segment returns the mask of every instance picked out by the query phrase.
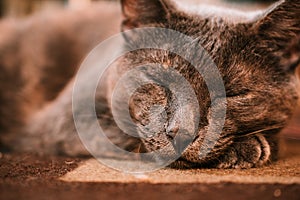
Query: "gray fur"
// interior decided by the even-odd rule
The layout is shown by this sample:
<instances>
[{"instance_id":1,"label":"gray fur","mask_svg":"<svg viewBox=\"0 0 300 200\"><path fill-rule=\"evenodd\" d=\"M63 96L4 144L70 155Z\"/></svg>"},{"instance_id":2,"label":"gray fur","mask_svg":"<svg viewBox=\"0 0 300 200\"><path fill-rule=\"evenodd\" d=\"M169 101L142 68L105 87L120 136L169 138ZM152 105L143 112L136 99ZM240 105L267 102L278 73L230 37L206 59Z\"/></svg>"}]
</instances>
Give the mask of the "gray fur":
<instances>
[{"instance_id":1,"label":"gray fur","mask_svg":"<svg viewBox=\"0 0 300 200\"><path fill-rule=\"evenodd\" d=\"M157 63L162 64L166 62L188 80L193 87L199 101L200 122L197 137L184 151L181 158L171 166L176 167L208 167L231 168L249 168L263 165L277 158L277 133L285 126L290 118L297 103L295 68L299 65L300 19L299 20L300 3L296 1L286 0L274 6L264 14L251 19L234 22L218 16L214 17L206 17L180 10L176 5L167 0L121 0L124 19L122 25L123 30L140 27L160 27L173 29L192 37L209 52L217 66L223 78L227 97L227 109L225 125L217 143L205 158L199 158L200 148L203 143L203 138L214 138L214 133L208 133L207 127L212 123L212 119L220 116L211 116L211 109L221 109L221 105L217 95L211 100L203 78L183 59L167 52L155 50L141 50L130 53L120 60L117 67L121 71L127 71L133 66L149 63ZM18 79L4 87L0 87L1 117L0 125L2 146L15 151L38 151L43 153L76 155L88 155L77 138L72 118L71 103L72 80L66 86L55 98L50 98L47 105L43 99L42 106L37 106L36 112L26 110L26 104L20 103L19 99L12 99L8 104L7 86L17 91L27 80L21 75ZM158 85L152 84L143 87L132 96L129 106L132 118L141 130L150 123L150 119L158 124L152 124L159 133L155 137L141 141L124 135L117 129L110 112L107 97L115 83L113 79L108 78L102 86L106 89L98 93L96 108L100 123L108 128L111 132L110 136L116 144L131 151L149 151L157 149L170 143L176 134L176 123L171 122L176 120L178 107L168 90ZM161 124L161 120L151 119L149 107L158 104L165 108L168 114L166 124ZM143 39L124 34L128 45L133 45ZM22 73L18 62L12 68L18 72L6 72L3 82L13 73ZM0 61L1 69L7 70L6 63ZM21 113L16 119L11 113ZM88 127L88 121L81 122ZM28 92L26 98L32 98ZM194 60L198 58L196 53Z\"/></svg>"}]
</instances>

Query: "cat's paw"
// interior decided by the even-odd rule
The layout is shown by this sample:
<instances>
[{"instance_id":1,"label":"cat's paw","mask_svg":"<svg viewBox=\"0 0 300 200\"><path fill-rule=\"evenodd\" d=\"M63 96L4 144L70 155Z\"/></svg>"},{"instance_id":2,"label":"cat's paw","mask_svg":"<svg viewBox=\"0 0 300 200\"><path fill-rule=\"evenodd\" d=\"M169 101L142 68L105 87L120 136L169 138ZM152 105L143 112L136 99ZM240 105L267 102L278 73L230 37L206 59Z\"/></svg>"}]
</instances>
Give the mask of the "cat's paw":
<instances>
[{"instance_id":1,"label":"cat's paw","mask_svg":"<svg viewBox=\"0 0 300 200\"><path fill-rule=\"evenodd\" d=\"M221 169L231 168L240 169L244 169L261 166L267 163L270 159L271 154L270 147L269 143L268 142L263 135L259 134L254 136L243 138L235 142L228 150L226 154L220 157L218 161L217 168L223 168Z\"/></svg>"}]
</instances>

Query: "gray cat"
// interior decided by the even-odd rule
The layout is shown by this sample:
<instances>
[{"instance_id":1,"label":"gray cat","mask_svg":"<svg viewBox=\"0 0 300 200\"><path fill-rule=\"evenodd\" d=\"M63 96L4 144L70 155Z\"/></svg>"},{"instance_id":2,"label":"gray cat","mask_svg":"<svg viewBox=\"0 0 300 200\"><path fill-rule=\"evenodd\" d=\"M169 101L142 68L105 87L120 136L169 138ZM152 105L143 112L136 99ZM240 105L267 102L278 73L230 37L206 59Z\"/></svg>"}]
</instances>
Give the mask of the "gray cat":
<instances>
[{"instance_id":1,"label":"gray cat","mask_svg":"<svg viewBox=\"0 0 300 200\"><path fill-rule=\"evenodd\" d=\"M217 127L218 115L212 116L213 108L216 112L223 107L225 97L216 95L211 97L203 79L187 61L174 54L163 51L146 49L132 52L123 57L117 62L116 69L124 73L134 66L150 63L167 64L188 80L195 92L198 102L198 106L189 101L190 108L199 108L200 115L197 132L191 144L182 150L182 156L170 166L183 168L200 167L237 168L250 168L264 165L277 158L278 148L278 141L277 134L287 123L290 118L297 103L296 81L295 70L300 61L300 2L288 0L278 2L265 12L251 17L231 12L229 17L223 10L222 14L209 15L200 9L196 12L192 12L193 9L182 9L177 5L167 0L122 0L123 20L122 29L126 30L134 28L153 27L167 28L181 32L191 37L208 52L216 65L223 79L226 93L226 105L227 109L224 127L218 139L205 157L200 157L204 137L209 141L214 133L208 131L208 127L213 123ZM9 101L17 103L21 101L3 95L8 86L0 88L1 114L0 128L3 149L18 151L35 151L54 154L65 154L74 156L87 155L86 151L80 143L76 133L72 116L72 87L75 80L71 80L69 84L63 90L34 113L22 116L26 109L23 104L16 106L7 106ZM139 139L123 134L116 126L110 110L110 96L111 87L115 87L114 70L110 70L102 84L96 98L96 111L100 124L106 127L110 131L108 136L113 140L115 144L129 151L147 152L159 149L174 142L175 138L180 135L177 121L184 118L193 120L191 116L180 116L178 111L180 102L176 102L171 91L159 84L147 84L135 91L129 102L129 109L131 117L138 128L139 134L145 134L145 126L157 131L153 137ZM126 40L125 47L131 47L149 38L125 33L124 36ZM160 105L166 112L165 120L161 120L158 115L153 117L151 109L154 105ZM27 79L15 80L13 87L22 88L22 82ZM89 121L82 121L80 125L89 127ZM145 77L152 79L149 72L145 70ZM6 69L5 63L0 64L1 69ZM0 81L8 79L3 75ZM193 59L199 58L196 52ZM23 72L16 69L17 73ZM13 117L18 113L18 118ZM176 146L171 151L176 151ZM90 77L86 77L87 83ZM29 99L34 97L25 97Z\"/></svg>"}]
</instances>

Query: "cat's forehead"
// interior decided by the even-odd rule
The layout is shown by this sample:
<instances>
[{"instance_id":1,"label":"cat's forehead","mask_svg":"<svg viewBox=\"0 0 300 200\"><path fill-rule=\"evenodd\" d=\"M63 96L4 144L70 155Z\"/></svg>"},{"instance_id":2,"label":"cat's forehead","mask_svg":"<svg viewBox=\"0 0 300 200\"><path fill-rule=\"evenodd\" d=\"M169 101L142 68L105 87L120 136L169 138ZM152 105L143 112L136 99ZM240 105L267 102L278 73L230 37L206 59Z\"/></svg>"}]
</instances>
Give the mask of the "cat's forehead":
<instances>
[{"instance_id":1,"label":"cat's forehead","mask_svg":"<svg viewBox=\"0 0 300 200\"><path fill-rule=\"evenodd\" d=\"M229 23L245 23L254 21L256 19L263 14L265 10L261 9L262 10L250 11L242 11L237 9L220 6L205 4L191 4L186 2L178 1L174 1L175 5L176 5L176 9L186 14L187 15L199 16L199 18L219 18L224 20Z\"/></svg>"}]
</instances>

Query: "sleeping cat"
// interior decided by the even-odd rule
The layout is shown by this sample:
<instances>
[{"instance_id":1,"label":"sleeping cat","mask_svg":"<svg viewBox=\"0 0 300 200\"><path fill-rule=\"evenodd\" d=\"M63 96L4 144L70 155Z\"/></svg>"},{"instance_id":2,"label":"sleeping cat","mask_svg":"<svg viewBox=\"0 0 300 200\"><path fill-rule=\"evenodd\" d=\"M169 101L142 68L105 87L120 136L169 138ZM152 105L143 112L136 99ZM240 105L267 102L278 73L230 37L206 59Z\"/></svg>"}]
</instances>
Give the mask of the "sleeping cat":
<instances>
[{"instance_id":1,"label":"sleeping cat","mask_svg":"<svg viewBox=\"0 0 300 200\"><path fill-rule=\"evenodd\" d=\"M102 83L102 89L96 94L96 111L101 125L111 128L108 134L115 144L129 151L147 152L159 149L173 142L176 137L180 135L177 123L183 118L189 119L191 116L180 116L178 104L168 89L159 84L152 83L143 86L134 92L129 102L129 109L132 120L137 125L139 134L145 134L146 127L157 131L152 137L140 139L123 134L116 128L110 109L110 92L116 83L116 79L134 66L156 63L175 70L184 77L192 86L198 100L198 105L187 105L191 108L199 107L200 116L196 136L190 144L184 149L180 158L170 166L177 167L194 167L247 168L261 166L277 158L278 142L277 133L286 125L292 114L297 102L295 69L299 65L300 23L300 2L288 0L279 2L263 13L249 16L238 12L228 11L228 17L224 11L220 14L211 14L206 12L207 8L182 8L179 4L166 0L121 0L123 15L122 30L128 30L133 28L156 27L171 29L182 33L192 38L208 52L216 65L222 77L226 92L226 114L225 123L219 138L205 157L200 157L204 137L210 139L214 133L208 131L208 127L213 123L218 126L213 119L219 117L211 114L213 109L217 111L221 108L225 97L216 96L212 99L201 75L195 71L191 64L177 55L160 50L146 49L131 52L122 57L117 63L114 70L108 71L107 77ZM1 114L1 141L6 149L17 151L35 151L54 154L87 155L86 151L79 142L73 120L72 111L72 91L74 80L73 78L63 90L48 98L38 93L33 97L24 98L27 102L21 102L3 94L7 89L7 84L0 88ZM0 81L8 81L7 73L11 78L25 71L18 69L8 69L8 63L1 62L1 69L6 70ZM145 37L125 33L125 47L133 46L144 41ZM158 104L166 113L166 120L161 120L153 117L150 108ZM9 85L10 90L21 88L25 80L14 80L14 84ZM30 98L41 99L38 105L32 105ZM146 69L142 77L154 80ZM37 112L28 111L27 104L31 105ZM82 126L89 127L89 121L81 121ZM115 75L115 70L122 72ZM176 151L176 144L171 151ZM90 78L86 75L87 84ZM13 108L9 106L16 103ZM30 96L30 91L25 94ZM154 40L158 38L147 38ZM18 136L14 134L17 130Z\"/></svg>"}]
</instances>

